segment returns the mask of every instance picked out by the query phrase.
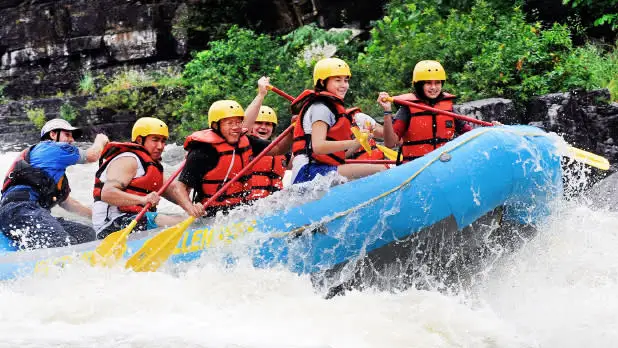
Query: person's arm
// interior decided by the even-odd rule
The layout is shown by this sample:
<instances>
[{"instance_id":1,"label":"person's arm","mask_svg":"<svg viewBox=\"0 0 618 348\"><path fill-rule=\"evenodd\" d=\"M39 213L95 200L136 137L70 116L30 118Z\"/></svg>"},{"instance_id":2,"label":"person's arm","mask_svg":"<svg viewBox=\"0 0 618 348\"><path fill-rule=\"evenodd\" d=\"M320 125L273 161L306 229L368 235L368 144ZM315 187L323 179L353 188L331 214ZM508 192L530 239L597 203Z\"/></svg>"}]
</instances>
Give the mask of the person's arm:
<instances>
[{"instance_id":1,"label":"person's arm","mask_svg":"<svg viewBox=\"0 0 618 348\"><path fill-rule=\"evenodd\" d=\"M187 155L185 165L176 182L172 184L175 191L173 194L176 203L188 212L187 208L193 204L190 195L192 189L197 190L201 190L200 185L205 174L216 166L218 162L218 155L215 149L209 144L198 144L191 147Z\"/></svg>"},{"instance_id":2,"label":"person's arm","mask_svg":"<svg viewBox=\"0 0 618 348\"><path fill-rule=\"evenodd\" d=\"M135 176L137 172L137 159L133 157L122 157L113 160L108 166L106 173L106 178L101 193L101 200L113 206L122 206L145 205L150 202L152 205L156 205L160 199L159 195L154 191L145 196L136 195L123 191Z\"/></svg>"},{"instance_id":3,"label":"person's arm","mask_svg":"<svg viewBox=\"0 0 618 348\"><path fill-rule=\"evenodd\" d=\"M326 140L326 135L328 131L328 124L323 121L317 121L312 123L312 128L311 139L313 152L317 154L329 154L341 151L355 151L361 145L357 139L350 140L332 141Z\"/></svg>"},{"instance_id":4,"label":"person's arm","mask_svg":"<svg viewBox=\"0 0 618 348\"><path fill-rule=\"evenodd\" d=\"M92 218L92 209L88 207L69 196L66 200L60 203L59 206L66 210L88 218Z\"/></svg>"},{"instance_id":5,"label":"person's arm","mask_svg":"<svg viewBox=\"0 0 618 348\"><path fill-rule=\"evenodd\" d=\"M97 134L93 143L86 151L85 161L88 163L97 162L100 157L101 153L105 146L109 141L108 137L103 134Z\"/></svg>"},{"instance_id":6,"label":"person's arm","mask_svg":"<svg viewBox=\"0 0 618 348\"><path fill-rule=\"evenodd\" d=\"M192 203L189 197L190 192L191 188L187 186L183 183L178 181L173 181L170 185L166 190L163 195L167 199L183 208L187 214L191 215L195 217L199 217L203 215L205 210L202 204L198 203Z\"/></svg>"},{"instance_id":7,"label":"person's arm","mask_svg":"<svg viewBox=\"0 0 618 348\"><path fill-rule=\"evenodd\" d=\"M384 123L382 129L383 132L382 137L384 141L385 146L391 148L395 147L399 143L399 138L395 132L393 127L392 108L392 104L389 102L383 100L389 97L388 93L384 92L380 92L377 101L384 110Z\"/></svg>"},{"instance_id":8,"label":"person's arm","mask_svg":"<svg viewBox=\"0 0 618 348\"><path fill-rule=\"evenodd\" d=\"M246 109L242 127L247 130L250 130L253 126L258 115L259 110L268 91L267 87L270 83L269 81L269 77L262 76L258 81L258 93L254 99L249 105Z\"/></svg>"}]
</instances>

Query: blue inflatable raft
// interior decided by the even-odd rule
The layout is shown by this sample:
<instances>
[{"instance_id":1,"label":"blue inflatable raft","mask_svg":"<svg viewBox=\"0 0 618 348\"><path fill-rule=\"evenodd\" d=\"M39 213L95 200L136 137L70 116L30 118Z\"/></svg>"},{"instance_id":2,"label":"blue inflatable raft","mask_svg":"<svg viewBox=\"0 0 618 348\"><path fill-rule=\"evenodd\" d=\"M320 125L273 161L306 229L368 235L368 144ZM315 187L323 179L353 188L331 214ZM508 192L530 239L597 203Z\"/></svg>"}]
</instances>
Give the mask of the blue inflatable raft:
<instances>
[{"instance_id":1,"label":"blue inflatable raft","mask_svg":"<svg viewBox=\"0 0 618 348\"><path fill-rule=\"evenodd\" d=\"M256 236L250 255L256 267L284 266L299 274L308 273L321 278L320 284L330 288L345 283L347 279L363 277L367 264L386 277L411 277L410 267L412 258L423 261L426 255L439 252L442 258L451 258L453 253L466 254L465 250L454 248L445 249L446 241L456 239L463 241L475 237L476 230L469 228L477 224L486 225L510 223L527 226L541 222L549 213L550 202L562 194L562 171L554 137L535 127L527 126L482 127L467 133L422 158L375 175L333 187L321 198L254 220L213 227L203 226L186 231L169 262L182 263L196 259L206 250L223 239L229 244L249 233ZM60 248L14 252L4 236L0 244L5 251L0 257L0 279L6 279L46 269L50 266L88 257L98 242ZM134 252L156 232L149 231L131 234L126 257Z\"/></svg>"}]
</instances>

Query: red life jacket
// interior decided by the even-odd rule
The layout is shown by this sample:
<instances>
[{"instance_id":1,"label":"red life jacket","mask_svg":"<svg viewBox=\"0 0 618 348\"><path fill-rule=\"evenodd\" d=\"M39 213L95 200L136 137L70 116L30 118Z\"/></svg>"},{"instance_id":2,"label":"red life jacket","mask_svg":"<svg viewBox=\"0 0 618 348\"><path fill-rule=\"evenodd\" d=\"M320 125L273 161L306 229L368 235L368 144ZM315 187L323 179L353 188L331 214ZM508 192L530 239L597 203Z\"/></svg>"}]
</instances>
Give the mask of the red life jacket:
<instances>
[{"instance_id":1,"label":"red life jacket","mask_svg":"<svg viewBox=\"0 0 618 348\"><path fill-rule=\"evenodd\" d=\"M403 161L406 162L420 157L443 145L454 138L455 134L455 120L453 117L440 114L410 106L410 119L405 133L403 137L404 141L399 151L403 154ZM434 105L429 105L434 108L446 111L452 111L455 96L447 93L443 93L443 97ZM428 105L426 102L416 97L413 93L398 96L396 97L412 102Z\"/></svg>"},{"instance_id":2,"label":"red life jacket","mask_svg":"<svg viewBox=\"0 0 618 348\"><path fill-rule=\"evenodd\" d=\"M30 151L37 145L34 145L22 151L12 164L4 179L3 186L1 191L3 195L10 186L23 185L30 186L39 196L37 203L43 208L50 209L57 204L61 203L67 199L71 191L66 174L62 176L58 182L57 182L43 170L30 165Z\"/></svg>"},{"instance_id":3,"label":"red life jacket","mask_svg":"<svg viewBox=\"0 0 618 348\"><path fill-rule=\"evenodd\" d=\"M326 91L318 92L311 90L304 90L292 103L291 109L293 114L299 114L299 120L295 123L292 150L294 155L305 154L309 157L310 161L314 161L319 163L338 166L345 163L345 151L340 151L328 154L316 154L312 151L311 140L311 134L305 134L302 124L306 112L311 104L318 101L323 102L334 113L336 120L335 124L328 129L326 136L326 140L332 141L351 140L352 136L351 128L353 115L361 110L358 108L345 109L342 99L331 93Z\"/></svg>"},{"instance_id":4,"label":"red life jacket","mask_svg":"<svg viewBox=\"0 0 618 348\"><path fill-rule=\"evenodd\" d=\"M109 142L105 147L99 160L99 168L95 174L95 179L93 195L95 201L100 201L102 189L104 184L100 179L101 174L105 171L111 161L119 155L128 152L135 154L139 159L145 171L145 175L132 179L123 191L132 194L140 196L145 196L152 192L156 192L163 184L163 168L160 162L153 160L148 151L141 145L134 143ZM130 213L139 213L144 206L142 205L133 205L129 206L119 206L118 208L121 212ZM151 207L149 211L156 211L156 207Z\"/></svg>"},{"instance_id":5,"label":"red life jacket","mask_svg":"<svg viewBox=\"0 0 618 348\"><path fill-rule=\"evenodd\" d=\"M286 160L285 155L278 155L276 156L263 156L253 167L253 173L250 180L251 192L248 198L249 200L253 200L266 197L272 193L281 190L283 187L282 179L285 173L286 168L285 164Z\"/></svg>"},{"instance_id":6,"label":"red life jacket","mask_svg":"<svg viewBox=\"0 0 618 348\"><path fill-rule=\"evenodd\" d=\"M238 143L234 145L229 144L224 138L211 129L195 132L187 137L184 144L186 150L192 142L198 142L211 144L220 156L215 167L204 175L202 179L201 192L197 192L193 201L204 203L218 191L228 181L235 177L250 161L252 154L252 148L246 135L241 136ZM232 184L228 189L206 208L207 216L212 216L219 210L227 211L241 204L246 203L250 190L248 182L252 174L248 173Z\"/></svg>"}]
</instances>

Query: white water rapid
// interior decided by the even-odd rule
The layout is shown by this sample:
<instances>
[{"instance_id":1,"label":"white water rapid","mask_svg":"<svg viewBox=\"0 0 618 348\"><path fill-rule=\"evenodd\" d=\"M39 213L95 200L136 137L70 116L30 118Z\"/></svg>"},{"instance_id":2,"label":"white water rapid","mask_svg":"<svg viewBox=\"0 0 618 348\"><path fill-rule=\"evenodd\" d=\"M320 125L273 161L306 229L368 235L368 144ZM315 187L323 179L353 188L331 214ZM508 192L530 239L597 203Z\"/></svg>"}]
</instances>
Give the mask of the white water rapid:
<instances>
[{"instance_id":1,"label":"white water rapid","mask_svg":"<svg viewBox=\"0 0 618 348\"><path fill-rule=\"evenodd\" d=\"M562 202L537 236L519 251L488 270L484 280L465 294L452 296L430 291L410 290L399 293L371 292L353 292L327 300L315 293L309 279L295 275L283 269L254 269L246 262L227 268L203 259L191 265L186 272L133 273L120 268L104 269L75 265L49 275L37 275L0 283L0 347L166 347L291 348L328 347L336 348L459 347L618 347L618 213L591 209L583 203ZM95 165L78 165L68 171L73 196L84 203L92 203L92 188ZM3 178L16 153L0 153L0 174ZM167 211L181 212L177 207L164 203L162 208Z\"/></svg>"}]
</instances>

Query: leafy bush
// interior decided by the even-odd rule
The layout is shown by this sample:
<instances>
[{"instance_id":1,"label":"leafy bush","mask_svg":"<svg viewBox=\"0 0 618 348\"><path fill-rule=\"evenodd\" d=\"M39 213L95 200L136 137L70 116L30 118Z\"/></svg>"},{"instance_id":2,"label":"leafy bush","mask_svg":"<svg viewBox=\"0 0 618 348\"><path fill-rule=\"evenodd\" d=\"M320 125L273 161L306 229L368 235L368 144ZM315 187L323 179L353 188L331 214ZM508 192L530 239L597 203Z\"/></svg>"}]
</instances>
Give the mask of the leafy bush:
<instances>
[{"instance_id":1,"label":"leafy bush","mask_svg":"<svg viewBox=\"0 0 618 348\"><path fill-rule=\"evenodd\" d=\"M358 71L362 81L353 86L358 93L355 103L371 111L378 109L375 102L376 92L383 90L396 94L411 90L411 72L418 61L428 59L439 60L448 72L445 89L459 96L461 101L499 96L523 102L532 96L576 88L598 86L601 80L595 84L592 72L578 58L583 53L573 47L567 26L555 24L552 28L544 29L538 24L529 24L520 9L516 8L507 15L502 14L483 0L478 0L469 12L451 10L447 18L442 18L431 2L420 2L389 7L387 15L375 25L371 32L371 38L364 52L359 56L352 72ZM601 64L603 57L597 63L604 66L610 62Z\"/></svg>"},{"instance_id":2,"label":"leafy bush","mask_svg":"<svg viewBox=\"0 0 618 348\"><path fill-rule=\"evenodd\" d=\"M170 68L166 70L146 72L126 69L108 79L100 89L100 93L87 103L86 108L91 109L107 108L119 112L132 112L138 117L156 117L167 122L173 121L172 114L178 110L184 98L185 92L179 73Z\"/></svg>"},{"instance_id":3,"label":"leafy bush","mask_svg":"<svg viewBox=\"0 0 618 348\"><path fill-rule=\"evenodd\" d=\"M80 93L84 95L92 94L96 93L96 88L95 79L90 72L88 72L83 75L79 82L79 86L78 88Z\"/></svg>"},{"instance_id":4,"label":"leafy bush","mask_svg":"<svg viewBox=\"0 0 618 348\"><path fill-rule=\"evenodd\" d=\"M28 119L32 122L34 126L38 129L42 128L46 122L46 118L44 109L43 108L39 108L29 109L27 107L26 112Z\"/></svg>"},{"instance_id":5,"label":"leafy bush","mask_svg":"<svg viewBox=\"0 0 618 348\"><path fill-rule=\"evenodd\" d=\"M4 92L5 87L6 89L6 85L2 84L0 84L0 105L4 104L9 102L9 99L5 97Z\"/></svg>"},{"instance_id":6,"label":"leafy bush","mask_svg":"<svg viewBox=\"0 0 618 348\"><path fill-rule=\"evenodd\" d=\"M613 31L618 31L618 0L563 0L563 4L571 4L572 7L577 8L582 8L590 12L595 17L594 26L610 25Z\"/></svg>"},{"instance_id":7,"label":"leafy bush","mask_svg":"<svg viewBox=\"0 0 618 348\"><path fill-rule=\"evenodd\" d=\"M77 118L78 114L77 110L68 102L65 102L60 108L60 117L65 120L71 123Z\"/></svg>"},{"instance_id":8,"label":"leafy bush","mask_svg":"<svg viewBox=\"0 0 618 348\"><path fill-rule=\"evenodd\" d=\"M187 64L183 73L184 84L189 88L182 109L175 114L182 122L180 129L182 136L200 129L207 128L207 110L214 101L222 99L233 99L246 107L256 95L257 80L263 75L271 76L271 83L292 95L298 95L303 89L311 87L312 79L312 63L324 56L322 46L331 45L342 54L352 54L352 45L346 48L346 41L350 36L350 32L328 32L313 26L305 26L281 38L273 38L267 35L257 34L250 30L233 27L227 32L227 39L211 42L208 49L197 54L192 61ZM278 113L280 130L287 126L291 117L288 111L289 102L269 92L263 104L273 107Z\"/></svg>"}]
</instances>

